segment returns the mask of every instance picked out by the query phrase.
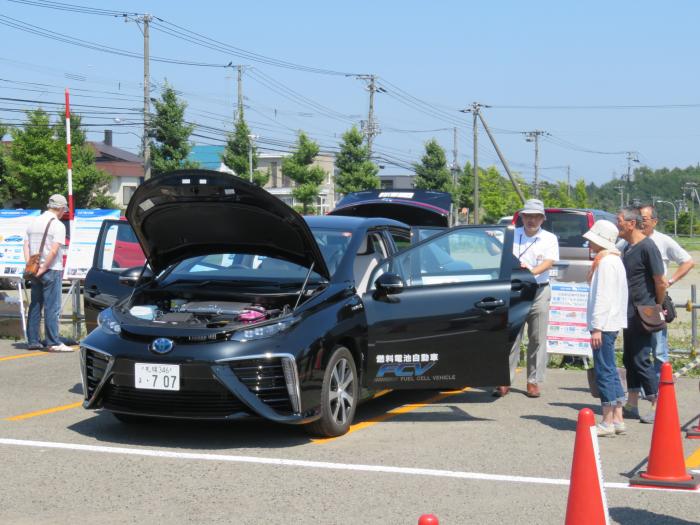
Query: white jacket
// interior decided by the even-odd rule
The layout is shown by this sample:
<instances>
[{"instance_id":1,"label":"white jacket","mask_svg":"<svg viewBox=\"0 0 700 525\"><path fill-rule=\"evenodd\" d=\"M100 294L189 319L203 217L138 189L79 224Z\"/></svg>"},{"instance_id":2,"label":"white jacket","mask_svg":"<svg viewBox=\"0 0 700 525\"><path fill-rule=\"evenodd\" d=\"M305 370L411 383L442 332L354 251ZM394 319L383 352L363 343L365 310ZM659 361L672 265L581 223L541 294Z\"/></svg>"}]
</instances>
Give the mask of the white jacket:
<instances>
[{"instance_id":1,"label":"white jacket","mask_svg":"<svg viewBox=\"0 0 700 525\"><path fill-rule=\"evenodd\" d=\"M628 292L626 273L620 256L611 254L600 259L590 285L587 309L588 331L598 330L606 332L614 332L627 327L627 314Z\"/></svg>"}]
</instances>

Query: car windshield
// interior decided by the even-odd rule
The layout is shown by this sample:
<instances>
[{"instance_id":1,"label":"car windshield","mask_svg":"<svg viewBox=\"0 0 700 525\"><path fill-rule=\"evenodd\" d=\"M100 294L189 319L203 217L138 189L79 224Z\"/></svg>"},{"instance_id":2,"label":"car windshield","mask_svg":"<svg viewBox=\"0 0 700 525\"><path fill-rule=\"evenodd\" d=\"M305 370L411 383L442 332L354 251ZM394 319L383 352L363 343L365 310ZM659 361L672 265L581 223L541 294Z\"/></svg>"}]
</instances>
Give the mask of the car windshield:
<instances>
[{"instance_id":1,"label":"car windshield","mask_svg":"<svg viewBox=\"0 0 700 525\"><path fill-rule=\"evenodd\" d=\"M572 213L552 212L547 214L545 222L543 224L543 228L555 234L559 242L559 247L583 247L587 246L587 242L583 235L589 228L587 215L580 213Z\"/></svg>"},{"instance_id":2,"label":"car windshield","mask_svg":"<svg viewBox=\"0 0 700 525\"><path fill-rule=\"evenodd\" d=\"M254 285L263 283L281 285L303 282L309 269L285 260L254 253L215 253L186 259L178 263L167 275L163 284L177 282L191 282L195 284L205 282L228 282ZM349 244L352 234L348 231L324 229L313 229L312 231L331 275L333 275ZM319 282L324 280L323 276L311 271L310 282Z\"/></svg>"}]
</instances>

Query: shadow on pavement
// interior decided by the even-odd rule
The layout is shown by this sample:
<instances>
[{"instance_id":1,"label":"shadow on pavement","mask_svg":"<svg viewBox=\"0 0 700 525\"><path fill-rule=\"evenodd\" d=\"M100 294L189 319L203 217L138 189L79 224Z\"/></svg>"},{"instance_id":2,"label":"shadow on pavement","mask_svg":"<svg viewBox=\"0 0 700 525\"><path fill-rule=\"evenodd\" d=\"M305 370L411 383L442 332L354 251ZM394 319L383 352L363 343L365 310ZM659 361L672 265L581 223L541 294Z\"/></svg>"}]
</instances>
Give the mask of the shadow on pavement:
<instances>
[{"instance_id":1,"label":"shadow on pavement","mask_svg":"<svg viewBox=\"0 0 700 525\"><path fill-rule=\"evenodd\" d=\"M594 402L590 403L575 403L555 402L551 402L550 405L557 407L567 407L577 411L577 412L585 408L589 408L596 414L600 415L601 413L600 405Z\"/></svg>"},{"instance_id":2,"label":"shadow on pavement","mask_svg":"<svg viewBox=\"0 0 700 525\"><path fill-rule=\"evenodd\" d=\"M575 432L577 423L574 419L570 419L559 417L536 415L524 415L520 418L537 421L556 430L565 431L570 431Z\"/></svg>"},{"instance_id":3,"label":"shadow on pavement","mask_svg":"<svg viewBox=\"0 0 700 525\"><path fill-rule=\"evenodd\" d=\"M625 507L615 507L609 509L610 518L621 524L628 524L633 523L636 525L654 524L652 525L696 525L698 521L689 521L682 519L667 516L644 510Z\"/></svg>"},{"instance_id":4,"label":"shadow on pavement","mask_svg":"<svg viewBox=\"0 0 700 525\"><path fill-rule=\"evenodd\" d=\"M245 418L229 421L211 421L152 419L136 423L126 423L119 421L108 411L86 412L86 418L68 427L68 429L101 442L126 445L155 446L189 449L218 450L238 448L256 449L293 447L310 443L312 438L301 426L276 424L261 418ZM425 403L441 393L437 391L393 391L383 396L359 405L354 424L380 418L384 422L403 422L410 421L433 422L456 421L480 421L484 419L474 417L455 404L467 402L467 398L478 398L491 399L489 393L478 391L470 391L450 396L400 414L386 414L405 405ZM79 383L70 388L71 393L80 393L83 389Z\"/></svg>"},{"instance_id":5,"label":"shadow on pavement","mask_svg":"<svg viewBox=\"0 0 700 525\"><path fill-rule=\"evenodd\" d=\"M560 390L570 391L577 392L590 393L590 389L586 387L559 387Z\"/></svg>"}]
</instances>

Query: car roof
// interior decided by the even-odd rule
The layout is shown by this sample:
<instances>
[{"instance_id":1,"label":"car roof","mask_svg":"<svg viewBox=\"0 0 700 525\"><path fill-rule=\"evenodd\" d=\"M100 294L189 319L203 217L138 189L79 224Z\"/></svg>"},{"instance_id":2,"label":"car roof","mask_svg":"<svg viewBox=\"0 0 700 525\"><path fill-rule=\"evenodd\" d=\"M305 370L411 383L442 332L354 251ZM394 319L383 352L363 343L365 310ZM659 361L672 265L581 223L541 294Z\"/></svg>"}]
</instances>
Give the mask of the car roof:
<instances>
[{"instance_id":1,"label":"car roof","mask_svg":"<svg viewBox=\"0 0 700 525\"><path fill-rule=\"evenodd\" d=\"M310 228L324 228L354 230L361 228L369 228L381 226L390 226L410 229L410 227L404 223L395 220L384 218L369 218L335 215L324 215L320 216L303 216Z\"/></svg>"}]
</instances>

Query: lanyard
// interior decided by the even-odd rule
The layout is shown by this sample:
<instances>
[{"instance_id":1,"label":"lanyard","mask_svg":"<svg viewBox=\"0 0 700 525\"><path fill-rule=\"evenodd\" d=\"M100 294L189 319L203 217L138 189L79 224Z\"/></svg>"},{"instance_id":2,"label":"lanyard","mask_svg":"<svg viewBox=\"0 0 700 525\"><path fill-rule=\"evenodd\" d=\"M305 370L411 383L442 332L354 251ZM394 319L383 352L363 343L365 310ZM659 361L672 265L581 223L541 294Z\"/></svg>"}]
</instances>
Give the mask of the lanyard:
<instances>
[{"instance_id":1,"label":"lanyard","mask_svg":"<svg viewBox=\"0 0 700 525\"><path fill-rule=\"evenodd\" d=\"M523 235L521 234L520 233L519 242L519 251L518 260L521 260L522 255L526 253L537 241L540 237L535 237L535 238L523 251L522 248L522 239Z\"/></svg>"}]
</instances>

